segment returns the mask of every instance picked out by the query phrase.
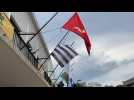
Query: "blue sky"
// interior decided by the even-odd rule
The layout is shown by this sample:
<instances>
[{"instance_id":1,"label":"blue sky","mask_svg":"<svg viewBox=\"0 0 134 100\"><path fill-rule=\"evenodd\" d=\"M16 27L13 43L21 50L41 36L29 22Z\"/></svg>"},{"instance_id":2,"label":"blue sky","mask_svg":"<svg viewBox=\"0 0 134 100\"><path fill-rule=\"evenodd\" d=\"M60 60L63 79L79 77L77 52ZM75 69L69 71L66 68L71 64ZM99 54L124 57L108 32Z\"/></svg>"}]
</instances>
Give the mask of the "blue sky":
<instances>
[{"instance_id":1,"label":"blue sky","mask_svg":"<svg viewBox=\"0 0 134 100\"><path fill-rule=\"evenodd\" d=\"M79 12L81 19L85 26L89 36L90 36L92 43L92 47L91 54L90 58L87 54L85 46L83 40L79 37L73 33L70 32L70 33L63 43L66 44L70 44L75 41L74 48L79 54L80 55L73 60L72 60L70 64L73 64L72 68L73 68L72 72L70 73L74 80L80 80L78 79L85 81L95 81L103 83L106 83L117 84L124 80L128 79L134 76L133 74L134 72L134 51L133 53L134 47L134 17L134 13L132 12ZM43 35L48 47L50 52L54 49L55 45L59 42L62 37L66 32L67 31L63 29L59 29L73 14L73 12L60 12L55 18L54 20L49 23L46 28L43 29ZM40 26L41 26L56 12L35 12L36 17ZM53 29L57 29L57 30L50 32L45 32Z\"/></svg>"}]
</instances>

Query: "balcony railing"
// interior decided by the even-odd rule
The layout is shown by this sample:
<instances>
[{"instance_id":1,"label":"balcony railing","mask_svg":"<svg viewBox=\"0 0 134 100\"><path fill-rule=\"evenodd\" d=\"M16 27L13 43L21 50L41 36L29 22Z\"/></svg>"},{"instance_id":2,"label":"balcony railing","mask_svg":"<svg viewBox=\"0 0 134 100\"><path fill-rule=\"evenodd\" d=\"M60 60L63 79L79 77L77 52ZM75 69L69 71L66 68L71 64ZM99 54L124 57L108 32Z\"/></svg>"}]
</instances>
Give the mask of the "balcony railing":
<instances>
[{"instance_id":1,"label":"balcony railing","mask_svg":"<svg viewBox=\"0 0 134 100\"><path fill-rule=\"evenodd\" d=\"M15 32L14 35L13 40L14 42L13 43L14 47L17 47L24 55L31 63L32 64L35 66L36 69L38 66L38 61L33 54L28 46L24 41L19 34Z\"/></svg>"},{"instance_id":2,"label":"balcony railing","mask_svg":"<svg viewBox=\"0 0 134 100\"><path fill-rule=\"evenodd\" d=\"M20 33L15 32L14 35L13 39L13 43L14 47L19 49L30 62L30 63L34 65L35 68L38 68L38 64L39 64L37 57L36 59L33 53L32 53L28 45L27 45L19 34ZM47 72L44 71L44 78L51 86L52 83L50 78L47 73Z\"/></svg>"}]
</instances>

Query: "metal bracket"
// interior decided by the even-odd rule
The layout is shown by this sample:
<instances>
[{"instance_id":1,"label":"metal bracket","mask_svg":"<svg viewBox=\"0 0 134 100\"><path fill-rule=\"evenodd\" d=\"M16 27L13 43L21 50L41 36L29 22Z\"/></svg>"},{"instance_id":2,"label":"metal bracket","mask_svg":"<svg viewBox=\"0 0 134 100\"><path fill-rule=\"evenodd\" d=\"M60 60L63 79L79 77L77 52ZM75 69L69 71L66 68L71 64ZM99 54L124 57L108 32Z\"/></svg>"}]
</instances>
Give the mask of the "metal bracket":
<instances>
[{"instance_id":1,"label":"metal bracket","mask_svg":"<svg viewBox=\"0 0 134 100\"><path fill-rule=\"evenodd\" d=\"M45 60L49 58L47 58L37 58L37 60Z\"/></svg>"},{"instance_id":2,"label":"metal bracket","mask_svg":"<svg viewBox=\"0 0 134 100\"><path fill-rule=\"evenodd\" d=\"M35 35L35 33L29 33L23 32L19 32L19 35Z\"/></svg>"}]
</instances>

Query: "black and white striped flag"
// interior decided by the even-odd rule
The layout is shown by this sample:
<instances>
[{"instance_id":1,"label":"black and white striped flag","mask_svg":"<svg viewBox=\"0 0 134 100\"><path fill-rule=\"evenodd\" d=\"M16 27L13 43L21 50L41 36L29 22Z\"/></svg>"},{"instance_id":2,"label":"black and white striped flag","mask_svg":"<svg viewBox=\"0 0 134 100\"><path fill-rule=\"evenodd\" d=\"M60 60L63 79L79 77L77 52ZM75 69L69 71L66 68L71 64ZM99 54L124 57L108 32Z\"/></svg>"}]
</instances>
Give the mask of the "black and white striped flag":
<instances>
[{"instance_id":1,"label":"black and white striped flag","mask_svg":"<svg viewBox=\"0 0 134 100\"><path fill-rule=\"evenodd\" d=\"M79 54L70 47L71 46L65 45L58 45L56 49L55 47L55 49L52 54L52 55L58 63L62 68L67 64L75 57Z\"/></svg>"}]
</instances>

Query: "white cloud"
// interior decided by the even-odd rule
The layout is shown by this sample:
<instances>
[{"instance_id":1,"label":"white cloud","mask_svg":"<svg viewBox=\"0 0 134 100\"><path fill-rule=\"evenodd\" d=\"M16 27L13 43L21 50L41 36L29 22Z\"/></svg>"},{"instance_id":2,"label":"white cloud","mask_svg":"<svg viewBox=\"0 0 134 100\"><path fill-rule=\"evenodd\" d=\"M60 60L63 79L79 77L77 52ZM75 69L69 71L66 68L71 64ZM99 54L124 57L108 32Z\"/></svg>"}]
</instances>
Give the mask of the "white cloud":
<instances>
[{"instance_id":1,"label":"white cloud","mask_svg":"<svg viewBox=\"0 0 134 100\"><path fill-rule=\"evenodd\" d=\"M122 64L118 67L114 69L108 73L104 75L100 76L97 77L92 80L89 81L95 81L103 83L107 83L116 84L114 85L121 83L121 82L129 79L130 78L134 77L134 67L133 69L134 63L134 59L133 62L125 64Z\"/></svg>"},{"instance_id":2,"label":"white cloud","mask_svg":"<svg viewBox=\"0 0 134 100\"><path fill-rule=\"evenodd\" d=\"M81 55L72 61L71 63L77 63L73 65L74 71L75 72L71 72L75 75L72 76L75 77L76 80L80 79L87 80L97 81L101 80L100 82L106 83L104 82L115 84L120 83L122 79L123 80L128 79L131 75L131 78L134 74L132 74L134 71L130 69L133 65L134 64L129 64L133 62L134 54L133 49L134 51L134 45L133 34L131 33L124 33L127 35L120 35L120 39L121 39L118 43L118 38L117 40L113 38L110 40L108 35L103 35L103 39L104 39L110 42L106 42L102 41L100 42L96 42L97 45L94 45L94 47L92 50L92 54L90 57L86 56L87 55L82 52L86 52L84 47L83 49L83 46L84 44L79 45L80 48L77 49ZM97 46L98 44L102 44L98 46ZM100 38L98 41L101 40ZM108 44L110 43L111 45ZM126 74L125 72L126 70ZM115 42L112 42L113 41ZM128 67L129 66L131 67ZM125 68L127 69L124 69ZM133 72L130 72L131 71Z\"/></svg>"},{"instance_id":3,"label":"white cloud","mask_svg":"<svg viewBox=\"0 0 134 100\"><path fill-rule=\"evenodd\" d=\"M73 69L74 69L72 73L71 71L71 76L73 72L73 75L72 77L76 80L75 81L80 79L91 82L91 81L96 82L107 83L115 85L121 83L121 82L130 78L134 76L134 67L133 69L134 63L134 59L128 60L124 60L121 62L111 61L103 63L98 62L101 57L93 57L88 59L84 57L78 57L74 59L71 63L71 64L74 63ZM75 63L76 61L78 63Z\"/></svg>"}]
</instances>

